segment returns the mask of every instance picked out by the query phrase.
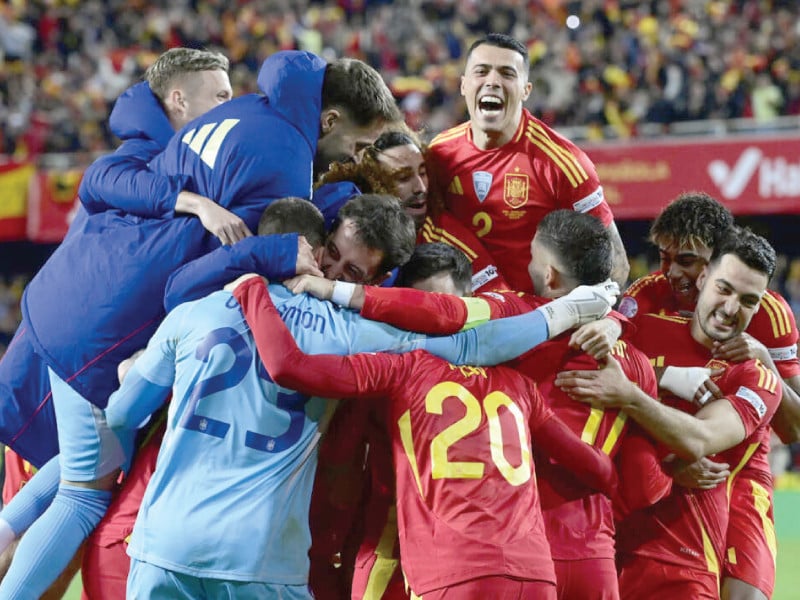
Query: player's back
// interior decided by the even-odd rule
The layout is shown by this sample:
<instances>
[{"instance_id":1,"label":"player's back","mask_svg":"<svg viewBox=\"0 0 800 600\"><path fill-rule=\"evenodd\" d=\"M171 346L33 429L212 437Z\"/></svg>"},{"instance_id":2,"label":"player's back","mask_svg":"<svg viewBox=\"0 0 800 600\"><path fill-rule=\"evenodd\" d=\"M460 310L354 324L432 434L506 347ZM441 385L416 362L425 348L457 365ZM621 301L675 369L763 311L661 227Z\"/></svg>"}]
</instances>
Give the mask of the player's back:
<instances>
[{"instance_id":1,"label":"player's back","mask_svg":"<svg viewBox=\"0 0 800 600\"><path fill-rule=\"evenodd\" d=\"M151 342L161 344L175 365L174 378L162 384L174 386L167 429L156 469L144 499L129 550L132 556L173 570L219 578L292 584L305 583L308 571L308 507L317 459L320 421L326 416L327 402L318 398L309 399L274 385L258 357L252 335L236 300L227 292L217 292L194 302L185 302L170 312ZM420 337L362 319L358 314L304 295L294 295L281 285L271 285L268 292L300 348L311 354L374 351Z\"/></svg>"},{"instance_id":2,"label":"player's back","mask_svg":"<svg viewBox=\"0 0 800 600\"><path fill-rule=\"evenodd\" d=\"M314 449L319 435L317 424L323 410L323 400L310 400L274 385L261 365L251 335L237 304L226 292L219 292L199 301L182 305L168 316L175 351L175 379L167 429L155 472L144 498L129 550L133 557L181 572L224 579L298 584L305 582L308 543L307 506L315 465Z\"/></svg>"},{"instance_id":3,"label":"player's back","mask_svg":"<svg viewBox=\"0 0 800 600\"><path fill-rule=\"evenodd\" d=\"M593 558L614 558L614 517L610 500L602 494L588 488L564 467L543 456L537 456L538 484L544 517L553 557L565 560ZM590 356L569 346L569 332L543 344L522 356L511 365L536 382L549 408L577 435L613 458L619 448L627 428L627 414L616 409L599 409L573 400L553 383L558 372L573 370L593 370L598 368L598 362ZM655 377L643 353L624 341L618 341L611 352L628 378L638 383L648 394L656 395Z\"/></svg>"},{"instance_id":4,"label":"player's back","mask_svg":"<svg viewBox=\"0 0 800 600\"><path fill-rule=\"evenodd\" d=\"M554 581L553 567L544 533L531 454L531 431L550 417L532 383L507 368L456 367L419 351L401 357L406 368L396 370L403 375L392 395L391 423L398 488L398 514L404 570L417 593L476 577L494 575Z\"/></svg>"}]
</instances>

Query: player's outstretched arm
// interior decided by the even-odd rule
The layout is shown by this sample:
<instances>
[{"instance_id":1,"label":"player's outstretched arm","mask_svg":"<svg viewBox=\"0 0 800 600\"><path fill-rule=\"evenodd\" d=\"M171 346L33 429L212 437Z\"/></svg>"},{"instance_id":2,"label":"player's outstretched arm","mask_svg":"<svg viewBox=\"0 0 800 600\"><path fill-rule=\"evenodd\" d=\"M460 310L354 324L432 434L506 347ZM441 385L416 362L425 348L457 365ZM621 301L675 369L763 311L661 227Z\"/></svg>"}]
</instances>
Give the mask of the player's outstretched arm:
<instances>
[{"instance_id":1,"label":"player's outstretched arm","mask_svg":"<svg viewBox=\"0 0 800 600\"><path fill-rule=\"evenodd\" d=\"M389 362L398 357L374 355L341 356L329 354L308 355L302 352L274 306L263 279L258 276L245 279L240 277L240 283L232 287L234 296L240 304L253 334L260 358L275 383L304 394L327 397L383 396L390 386L383 384L392 368L370 369L370 377L364 378L354 366L354 361L379 361Z\"/></svg>"},{"instance_id":2,"label":"player's outstretched arm","mask_svg":"<svg viewBox=\"0 0 800 600\"><path fill-rule=\"evenodd\" d=\"M169 218L173 216L178 195L187 183L188 178L184 176L167 176L154 173L148 169L147 163L163 149L159 144L149 140L132 139L124 142L114 153L98 158L85 171L78 190L79 199L89 214L99 213L111 209L118 209L126 213L147 218Z\"/></svg>"},{"instance_id":3,"label":"player's outstretched arm","mask_svg":"<svg viewBox=\"0 0 800 600\"><path fill-rule=\"evenodd\" d=\"M487 322L467 331L441 338L430 338L425 341L424 349L454 364L494 365L509 361L527 352L539 344L581 324L595 320L607 315L616 299L618 288L614 282L605 282L594 286L580 286L566 295L525 314Z\"/></svg>"},{"instance_id":4,"label":"player's outstretched arm","mask_svg":"<svg viewBox=\"0 0 800 600\"><path fill-rule=\"evenodd\" d=\"M305 275L293 278L283 283L289 290L296 294L304 292L322 300L330 300L345 307L357 310L366 318L390 324L400 329L433 335L448 335L489 320L492 311L488 302L481 298L461 298L447 294L439 294L408 288L388 288L332 281L319 277ZM350 288L346 294L335 292L345 287ZM346 302L337 302L342 297ZM409 306L413 306L415 310L408 310Z\"/></svg>"},{"instance_id":5,"label":"player's outstretched arm","mask_svg":"<svg viewBox=\"0 0 800 600\"><path fill-rule=\"evenodd\" d=\"M105 412L107 423L112 429L136 429L143 425L156 410L164 404L168 398L171 391L171 385L158 385L144 376L135 363L128 371L120 388L110 396Z\"/></svg>"},{"instance_id":6,"label":"player's outstretched arm","mask_svg":"<svg viewBox=\"0 0 800 600\"><path fill-rule=\"evenodd\" d=\"M565 371L558 374L554 383L574 399L601 408L614 407L623 409L644 428L649 434L672 450L680 457L692 460L730 448L743 440L747 431L739 414L727 399L711 402L693 416L662 404L647 394L627 378L613 355L608 355L605 368L589 371Z\"/></svg>"}]
</instances>

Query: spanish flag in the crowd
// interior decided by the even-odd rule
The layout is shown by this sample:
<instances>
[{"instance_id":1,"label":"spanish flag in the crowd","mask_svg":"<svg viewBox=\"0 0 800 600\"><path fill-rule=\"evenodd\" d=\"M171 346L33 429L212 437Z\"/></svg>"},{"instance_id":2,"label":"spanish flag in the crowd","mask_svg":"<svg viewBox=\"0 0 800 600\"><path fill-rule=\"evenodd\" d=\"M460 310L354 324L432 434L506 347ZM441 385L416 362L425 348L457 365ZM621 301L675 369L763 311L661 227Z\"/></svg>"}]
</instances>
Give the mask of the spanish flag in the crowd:
<instances>
[{"instance_id":1,"label":"spanish flag in the crowd","mask_svg":"<svg viewBox=\"0 0 800 600\"><path fill-rule=\"evenodd\" d=\"M27 216L27 202L30 183L35 173L35 167L29 163L6 163L0 165L0 241L22 240L26 238Z\"/></svg>"}]
</instances>

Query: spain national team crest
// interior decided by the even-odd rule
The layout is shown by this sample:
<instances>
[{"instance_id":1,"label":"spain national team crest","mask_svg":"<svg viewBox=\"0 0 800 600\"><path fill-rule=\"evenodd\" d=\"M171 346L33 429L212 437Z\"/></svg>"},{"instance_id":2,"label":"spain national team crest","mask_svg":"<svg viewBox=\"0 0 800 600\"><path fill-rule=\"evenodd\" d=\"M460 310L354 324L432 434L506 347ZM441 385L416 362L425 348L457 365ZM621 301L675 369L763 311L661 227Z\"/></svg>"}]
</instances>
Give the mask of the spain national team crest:
<instances>
[{"instance_id":1,"label":"spain national team crest","mask_svg":"<svg viewBox=\"0 0 800 600\"><path fill-rule=\"evenodd\" d=\"M488 194L493 180L493 176L491 173L483 171L477 171L472 174L473 184L475 192L480 202L484 201Z\"/></svg>"},{"instance_id":2,"label":"spain national team crest","mask_svg":"<svg viewBox=\"0 0 800 600\"><path fill-rule=\"evenodd\" d=\"M504 200L507 205L514 209L519 208L526 204L528 197L529 182L527 174L515 173L507 173L504 177Z\"/></svg>"}]
</instances>

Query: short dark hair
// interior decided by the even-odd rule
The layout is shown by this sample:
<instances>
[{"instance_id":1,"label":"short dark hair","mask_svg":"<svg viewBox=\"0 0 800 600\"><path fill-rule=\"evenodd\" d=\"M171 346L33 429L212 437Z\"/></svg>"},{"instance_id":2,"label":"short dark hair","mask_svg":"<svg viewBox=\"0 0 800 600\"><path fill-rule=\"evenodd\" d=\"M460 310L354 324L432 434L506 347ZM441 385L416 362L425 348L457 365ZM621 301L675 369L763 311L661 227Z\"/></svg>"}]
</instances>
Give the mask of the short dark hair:
<instances>
[{"instance_id":1,"label":"short dark hair","mask_svg":"<svg viewBox=\"0 0 800 600\"><path fill-rule=\"evenodd\" d=\"M403 117L391 92L379 73L374 69L360 60L348 58L340 58L326 65L322 88L322 110L335 107L345 112L353 122L362 127L378 122L394 123L402 121Z\"/></svg>"},{"instance_id":2,"label":"short dark hair","mask_svg":"<svg viewBox=\"0 0 800 600\"><path fill-rule=\"evenodd\" d=\"M766 239L752 232L749 228L735 226L730 228L727 234L721 238L713 250L710 262L712 264L718 263L724 255L732 254L749 267L766 275L770 281L776 269L777 259L775 250Z\"/></svg>"},{"instance_id":3,"label":"short dark hair","mask_svg":"<svg viewBox=\"0 0 800 600\"><path fill-rule=\"evenodd\" d=\"M325 239L325 225L323 216L319 209L309 201L298 197L287 197L273 201L263 212L258 225L258 235L265 235L291 233L297 233L304 236L311 246L315 248L322 246Z\"/></svg>"},{"instance_id":4,"label":"short dark hair","mask_svg":"<svg viewBox=\"0 0 800 600\"><path fill-rule=\"evenodd\" d=\"M650 232L650 241L657 245L663 243L695 248L699 245L703 245L713 250L734 224L734 220L730 211L718 201L706 193L698 191L692 191L681 194L660 212L651 225Z\"/></svg>"},{"instance_id":5,"label":"short dark hair","mask_svg":"<svg viewBox=\"0 0 800 600\"><path fill-rule=\"evenodd\" d=\"M189 73L216 70L229 71L229 59L221 53L211 51L182 47L170 49L161 54L147 69L143 78L148 82L151 92L163 101L173 82Z\"/></svg>"},{"instance_id":6,"label":"short dark hair","mask_svg":"<svg viewBox=\"0 0 800 600\"><path fill-rule=\"evenodd\" d=\"M467 295L471 293L472 287L472 268L468 258L462 251L448 244L440 242L435 242L418 245L407 262L400 269L396 285L400 287L413 287L413 284L419 281L441 273L446 273L450 275L456 287L463 291L460 295Z\"/></svg>"},{"instance_id":7,"label":"short dark hair","mask_svg":"<svg viewBox=\"0 0 800 600\"><path fill-rule=\"evenodd\" d=\"M364 194L354 196L344 204L339 211L330 232L334 233L345 219L351 219L356 227L356 238L368 248L380 250L384 256L378 269L383 272L389 271L405 263L413 253L416 237L416 230L412 219L405 213L398 198L381 194Z\"/></svg>"},{"instance_id":8,"label":"short dark hair","mask_svg":"<svg viewBox=\"0 0 800 600\"><path fill-rule=\"evenodd\" d=\"M608 231L600 220L591 215L567 209L560 209L548 213L538 225L536 233L537 239L555 254L565 271L564 275L573 279L580 285L590 285L602 282L610 277L612 266L612 245Z\"/></svg>"},{"instance_id":9,"label":"short dark hair","mask_svg":"<svg viewBox=\"0 0 800 600\"><path fill-rule=\"evenodd\" d=\"M506 34L498 33L490 33L472 43L467 52L466 58L467 62L474 49L482 45L488 45L511 50L520 54L523 58L526 65L528 65L530 60L528 51L524 44L518 40Z\"/></svg>"}]
</instances>

